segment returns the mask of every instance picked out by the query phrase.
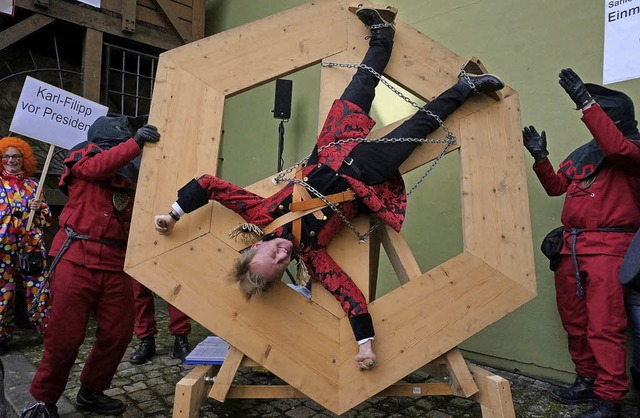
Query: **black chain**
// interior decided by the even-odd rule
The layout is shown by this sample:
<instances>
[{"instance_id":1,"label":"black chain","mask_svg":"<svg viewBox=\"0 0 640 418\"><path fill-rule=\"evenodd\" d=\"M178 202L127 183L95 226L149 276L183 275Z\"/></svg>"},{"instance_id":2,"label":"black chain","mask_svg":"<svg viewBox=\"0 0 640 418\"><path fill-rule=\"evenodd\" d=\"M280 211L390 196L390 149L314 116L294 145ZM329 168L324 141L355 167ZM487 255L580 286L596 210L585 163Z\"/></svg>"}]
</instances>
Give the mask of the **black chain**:
<instances>
[{"instance_id":1,"label":"black chain","mask_svg":"<svg viewBox=\"0 0 640 418\"><path fill-rule=\"evenodd\" d=\"M364 68L370 72L392 91L408 103L435 119L446 134L446 139L410 138L379 138L375 139L353 138L332 142L318 149L318 153L328 148L343 144L356 142L383 143L413 142L422 143L439 143L446 144L442 151L433 161L423 174L407 192L407 196L411 195L446 154L450 147L456 144L456 138L452 131L447 128L439 116L419 105L393 86L376 71L372 68L363 64L346 64L331 62L323 62L321 66L330 67L357 68ZM358 238L361 243L366 242L366 238L378 228L382 221L378 219L364 234L360 233L339 208L327 199L321 192L302 180L285 176L298 166L304 166L312 154L310 154L286 170L279 173L271 182L275 185L284 181L300 185L319 198L338 215L341 219ZM469 78L461 66L461 74L473 89L476 90L474 83Z\"/></svg>"}]
</instances>

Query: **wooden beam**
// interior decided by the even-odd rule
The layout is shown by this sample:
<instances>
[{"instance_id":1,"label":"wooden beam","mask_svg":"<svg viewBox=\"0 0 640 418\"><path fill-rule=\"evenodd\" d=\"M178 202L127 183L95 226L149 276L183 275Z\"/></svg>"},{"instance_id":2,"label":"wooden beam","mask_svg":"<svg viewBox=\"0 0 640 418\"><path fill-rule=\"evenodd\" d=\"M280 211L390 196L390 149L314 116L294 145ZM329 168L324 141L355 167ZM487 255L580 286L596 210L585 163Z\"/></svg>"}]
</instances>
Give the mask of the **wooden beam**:
<instances>
[{"instance_id":1,"label":"wooden beam","mask_svg":"<svg viewBox=\"0 0 640 418\"><path fill-rule=\"evenodd\" d=\"M135 32L136 24L136 0L121 0L122 27L122 31L126 33L132 34Z\"/></svg>"},{"instance_id":2,"label":"wooden beam","mask_svg":"<svg viewBox=\"0 0 640 418\"><path fill-rule=\"evenodd\" d=\"M100 102L101 66L102 68L102 55L103 33L87 27L83 47L82 65L83 89L83 96L88 99L98 103Z\"/></svg>"},{"instance_id":3,"label":"wooden beam","mask_svg":"<svg viewBox=\"0 0 640 418\"><path fill-rule=\"evenodd\" d=\"M54 22L56 20L51 17L39 14L36 14L19 22L0 33L0 51L27 36Z\"/></svg>"},{"instance_id":4,"label":"wooden beam","mask_svg":"<svg viewBox=\"0 0 640 418\"><path fill-rule=\"evenodd\" d=\"M181 22L177 15L171 10L171 2L167 0L153 0L158 5L159 11L171 24L184 43L188 43L192 41L191 34L186 32L182 28Z\"/></svg>"},{"instance_id":5,"label":"wooden beam","mask_svg":"<svg viewBox=\"0 0 640 418\"><path fill-rule=\"evenodd\" d=\"M511 394L509 381L482 368L474 365L470 365L470 370L480 391L474 396L474 400L481 404L481 409L483 418L515 418L515 413Z\"/></svg>"},{"instance_id":6,"label":"wooden beam","mask_svg":"<svg viewBox=\"0 0 640 418\"><path fill-rule=\"evenodd\" d=\"M198 365L177 383L174 397L173 418L198 418L200 408L207 398L207 389L209 385L207 381L207 377L211 378L219 368L216 366Z\"/></svg>"},{"instance_id":7,"label":"wooden beam","mask_svg":"<svg viewBox=\"0 0 640 418\"><path fill-rule=\"evenodd\" d=\"M223 403L231 386L238 369L244 358L244 354L232 346L231 346L218 373L214 384L210 391L209 396L210 397Z\"/></svg>"},{"instance_id":8,"label":"wooden beam","mask_svg":"<svg viewBox=\"0 0 640 418\"><path fill-rule=\"evenodd\" d=\"M132 35L128 35L121 30L121 22L120 17L111 16L89 7L84 7L75 3L69 3L62 1L56 1L51 3L49 8L44 9L37 7L29 0L15 0L16 7L28 10L61 20L85 27L94 29L98 31L166 50L172 49L183 44L174 34L159 31L148 27L138 26L136 33Z\"/></svg>"},{"instance_id":9,"label":"wooden beam","mask_svg":"<svg viewBox=\"0 0 640 418\"><path fill-rule=\"evenodd\" d=\"M191 40L194 41L203 38L205 33L205 19L206 13L205 4L205 0L193 0L192 9L192 19L191 23L192 33Z\"/></svg>"}]
</instances>

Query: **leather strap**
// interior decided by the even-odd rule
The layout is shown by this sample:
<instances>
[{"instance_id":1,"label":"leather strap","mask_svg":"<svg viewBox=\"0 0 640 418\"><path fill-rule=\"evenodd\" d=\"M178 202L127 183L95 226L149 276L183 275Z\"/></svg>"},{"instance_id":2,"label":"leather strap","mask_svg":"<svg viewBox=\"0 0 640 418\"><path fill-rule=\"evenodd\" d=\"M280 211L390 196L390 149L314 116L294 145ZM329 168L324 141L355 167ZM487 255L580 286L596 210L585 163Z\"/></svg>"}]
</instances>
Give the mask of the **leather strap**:
<instances>
[{"instance_id":1,"label":"leather strap","mask_svg":"<svg viewBox=\"0 0 640 418\"><path fill-rule=\"evenodd\" d=\"M300 202L292 202L289 209L293 212L310 209L317 208L323 208L327 206L327 205L322 199L318 198L314 198L309 200L304 200ZM338 204L347 201L354 200L356 195L351 189L346 191L326 196L325 196L327 200L333 204Z\"/></svg>"}]
</instances>

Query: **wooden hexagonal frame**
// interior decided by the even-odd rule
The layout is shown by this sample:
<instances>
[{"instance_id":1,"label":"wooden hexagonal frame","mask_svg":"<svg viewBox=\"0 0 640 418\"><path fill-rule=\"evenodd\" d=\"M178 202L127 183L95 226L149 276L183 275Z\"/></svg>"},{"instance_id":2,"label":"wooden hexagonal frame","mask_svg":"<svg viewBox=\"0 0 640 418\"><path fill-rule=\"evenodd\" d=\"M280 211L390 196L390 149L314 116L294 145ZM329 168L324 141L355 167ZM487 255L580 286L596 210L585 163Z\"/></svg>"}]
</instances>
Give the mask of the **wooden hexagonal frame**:
<instances>
[{"instance_id":1,"label":"wooden hexagonal frame","mask_svg":"<svg viewBox=\"0 0 640 418\"><path fill-rule=\"evenodd\" d=\"M183 218L170 236L159 236L152 228L152 215L166 212L180 187L199 174L216 171L225 98L326 59L339 62L359 62L367 48L365 27L348 10L345 0L320 0L229 30L162 54L159 62L150 119L162 134L162 142L145 148L129 242L125 271L259 364L266 367L295 388L338 415L365 400L453 348L483 328L531 300L536 294L529 209L521 141L518 94L507 86L499 103L486 97L474 97L445 122L455 134L459 143L463 216L463 253L422 274L401 235L385 229L381 240L403 285L369 304L376 331L375 349L380 361L371 372L359 373L352 362L357 350L349 322L334 299L321 289L314 289L314 300L309 301L282 284L261 298L246 303L235 286L226 281L226 273L237 256L238 244L225 236L241 219L214 202ZM428 101L454 83L464 59L398 20L393 56L384 74L417 95ZM343 230L332 243L329 251L368 295L376 286L369 280L376 270L369 265L370 255L377 256L377 245L357 245L354 234ZM322 68L320 122L353 73L348 69ZM402 167L403 172L426 163L439 153L438 145L422 145ZM266 179L250 188L265 197L276 188ZM272 59L286 52L286 59ZM359 219L362 230L368 220Z\"/></svg>"}]
</instances>

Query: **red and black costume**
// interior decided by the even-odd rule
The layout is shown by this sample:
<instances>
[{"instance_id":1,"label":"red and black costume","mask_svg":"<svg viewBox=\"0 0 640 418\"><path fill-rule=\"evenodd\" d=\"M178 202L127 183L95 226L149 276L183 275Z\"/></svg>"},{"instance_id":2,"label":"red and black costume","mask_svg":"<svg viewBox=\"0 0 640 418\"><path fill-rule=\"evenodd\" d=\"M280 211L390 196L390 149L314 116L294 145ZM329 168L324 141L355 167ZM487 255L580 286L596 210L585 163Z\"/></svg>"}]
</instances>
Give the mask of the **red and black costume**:
<instances>
[{"instance_id":1,"label":"red and black costume","mask_svg":"<svg viewBox=\"0 0 640 418\"><path fill-rule=\"evenodd\" d=\"M627 127L623 124L616 125L599 104L584 110L582 120L595 139L577 149L561 164L557 174L547 158L536 162L532 168L549 196L566 195L561 218L565 230L560 260L555 275L558 308L563 325L568 334L569 351L579 376L596 379L594 392L601 400L621 402L627 390L628 382L625 367L625 329L627 324L623 289L618 280L618 274L624 255L640 224L640 138L634 121ZM591 89L597 103L602 103Z\"/></svg>"},{"instance_id":2,"label":"red and black costume","mask_svg":"<svg viewBox=\"0 0 640 418\"><path fill-rule=\"evenodd\" d=\"M340 99L333 103L313 151L304 168L303 180L325 196L351 189L357 196L356 200L340 203L338 207L347 219L361 212L374 213L395 230L399 231L404 220L406 204L406 192L398 168L417 146L417 142L378 143L362 142L335 143L340 140L366 137L375 123L368 115L379 78L361 65ZM327 246L344 222L329 208L323 208L324 218L318 219L313 215L303 216L300 248L296 250L312 276L336 297L349 317L356 339L360 341L374 336L373 325L364 296L351 279L327 253ZM177 203L184 213L188 213L204 205L212 198L242 216L246 221L263 227L289 211L293 188L292 183L273 195L264 198L212 175L204 175L179 189ZM422 138L439 127L439 123L428 111L443 120L461 105L474 90L461 78L456 84L429 103L420 111L389 134L388 138ZM381 74L389 59L393 43L393 30L387 28L372 32L369 49L362 62ZM290 238L292 225L287 224L274 232L274 236Z\"/></svg>"},{"instance_id":3,"label":"red and black costume","mask_svg":"<svg viewBox=\"0 0 640 418\"><path fill-rule=\"evenodd\" d=\"M36 400L54 405L64 391L70 370L74 363L79 349L84 340L89 316L94 314L97 324L95 340L80 377L82 387L91 392L100 392L108 388L132 336L134 316L131 277L123 271L126 247L129 232L137 170L137 158L141 153L141 146L131 137L126 117L114 118L103 117L95 121L88 133L89 142L82 143L72 149L65 160L65 170L60 181L60 188L70 196L59 218L60 229L54 239L50 254L56 257L50 279L53 306L50 314L48 331L45 335L43 357L30 388L30 392Z\"/></svg>"}]
</instances>

